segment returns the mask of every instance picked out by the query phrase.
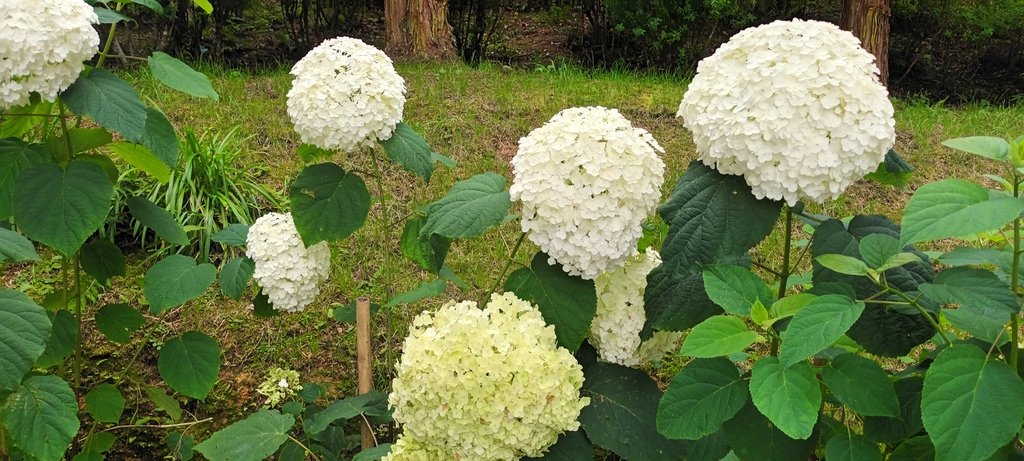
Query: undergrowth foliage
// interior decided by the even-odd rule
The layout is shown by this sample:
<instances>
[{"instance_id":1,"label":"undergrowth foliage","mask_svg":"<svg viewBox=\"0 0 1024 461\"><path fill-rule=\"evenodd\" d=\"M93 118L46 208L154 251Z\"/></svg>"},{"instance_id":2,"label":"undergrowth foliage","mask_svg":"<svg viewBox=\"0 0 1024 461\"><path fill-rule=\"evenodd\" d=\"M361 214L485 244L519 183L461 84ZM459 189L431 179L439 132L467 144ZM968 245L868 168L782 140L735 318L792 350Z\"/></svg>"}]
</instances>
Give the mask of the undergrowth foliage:
<instances>
[{"instance_id":1,"label":"undergrowth foliage","mask_svg":"<svg viewBox=\"0 0 1024 461\"><path fill-rule=\"evenodd\" d=\"M332 39L296 65L288 112L306 142L297 153L308 163L288 187L288 209L224 226L209 239L227 248L222 268L183 254L159 255L142 280L147 309L124 300L95 307L95 326L109 341L126 345L208 290L217 278L225 297L251 297L256 317L305 309L328 278L330 246L362 230L375 206L402 254L429 278L408 292L392 294L388 251L374 282L387 287L383 311L466 286L444 261L452 246L515 219L523 230L493 286L414 319L390 394L376 391L328 402L324 386L302 381L294 370L275 369L257 391L267 397L263 408L197 442L187 430L201 421L184 421L179 398L205 400L218 380L222 350L216 340L198 330L166 338L157 358L161 382L144 389L173 431L165 435L172 458L238 461L277 459L439 460L593 459L596 447L628 460L734 459L747 460L984 460L1016 457L1024 411L1024 384L1020 372L1021 228L1024 139L976 137L947 140L946 145L981 157L1001 169L996 190L955 178L918 188L898 224L888 217L867 214L841 219L808 213L803 203L829 200L869 172L896 183L908 170L891 149L892 108L884 94L846 93L853 78L872 89L873 68L849 66L824 50L804 55L800 43L854 43L848 33L820 23L794 21L763 26L740 34L744 53L703 65L679 111L702 151L657 209L664 170L657 141L610 108L569 108L521 140L510 188L498 173L481 173L458 182L443 196L394 222L381 166L387 160L428 183L437 163L453 169L456 162L434 151L403 118L404 83L383 53L355 39ZM95 5L76 19L111 23L106 47L89 66L72 57L80 76L56 95L26 86L27 106L3 107L0 146L0 214L0 256L9 261L40 260L35 243L59 253L65 272L56 309L48 310L21 292L0 288L0 455L21 460L102 459L113 445L127 402L116 380L83 387L82 313L93 308L82 283L124 283L125 257L117 246L95 234L126 207L112 207L115 194L127 194L127 212L167 243L186 247L191 241L179 217L118 181L125 163L164 182L180 169L178 134L159 110L145 105L131 86L103 67L117 23L138 6L163 11L153 0ZM146 59L156 79L199 98L218 99L206 77L164 53ZM674 348L685 331L679 354L690 359L663 389L642 367ZM985 247L959 247L941 254L923 252L915 244L983 233ZM369 449L345 434L354 420L371 427L394 423L401 432L394 441L378 430ZM771 234L780 218L783 246L779 261L753 261L749 251ZM659 217L669 229L659 249L641 237ZM529 264L509 272L527 238L541 246ZM895 371L873 358L903 356L917 350L921 359ZM0 24L18 23L23 6L1 3ZM804 222L813 237L803 244L792 239L796 223ZM353 155L368 156L372 172L344 163ZM864 51L849 46L840 55L860 62ZM716 105L717 111L689 110L692 101ZM803 89L817 98L775 99ZM11 74L10 81L29 81L31 74ZM810 259L810 274L794 272ZM758 87L731 80L742 75ZM23 103L23 94L3 99Z\"/></svg>"}]
</instances>

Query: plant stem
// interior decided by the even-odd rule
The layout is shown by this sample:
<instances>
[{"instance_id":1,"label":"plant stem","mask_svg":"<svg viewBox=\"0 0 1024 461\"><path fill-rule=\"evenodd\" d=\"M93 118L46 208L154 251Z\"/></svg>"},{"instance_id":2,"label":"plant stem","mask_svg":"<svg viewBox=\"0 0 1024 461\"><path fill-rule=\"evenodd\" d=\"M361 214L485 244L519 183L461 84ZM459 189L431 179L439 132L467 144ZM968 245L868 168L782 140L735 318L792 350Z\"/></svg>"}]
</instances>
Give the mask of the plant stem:
<instances>
[{"instance_id":1,"label":"plant stem","mask_svg":"<svg viewBox=\"0 0 1024 461\"><path fill-rule=\"evenodd\" d=\"M63 117L63 115L52 114L32 113L0 113L0 116L7 117L35 117L52 118L56 118Z\"/></svg>"},{"instance_id":2,"label":"plant stem","mask_svg":"<svg viewBox=\"0 0 1024 461\"><path fill-rule=\"evenodd\" d=\"M371 149L371 159L374 170L374 176L381 205L381 221L384 233L388 233L391 225L386 194L383 183L383 171L377 159L377 149ZM388 382L393 378L393 368L394 358L393 354L394 332L392 327L393 319L393 309L386 309L386 338L385 359L388 371ZM392 290L390 259L390 249L386 248L383 252L383 258L380 270L380 276L383 287L384 297L382 301L386 302L390 299Z\"/></svg>"},{"instance_id":3,"label":"plant stem","mask_svg":"<svg viewBox=\"0 0 1024 461\"><path fill-rule=\"evenodd\" d=\"M504 266L501 272L488 291L483 296L477 306L482 308L490 296L496 291L507 274L521 245L525 239L526 235L525 231L521 233L513 247L512 251L508 256Z\"/></svg>"},{"instance_id":4,"label":"plant stem","mask_svg":"<svg viewBox=\"0 0 1024 461\"><path fill-rule=\"evenodd\" d=\"M81 287L81 279L80 252L76 252L73 260L74 268L74 292L76 308L75 315L76 315L77 331L75 346L74 373L74 380L76 393L81 387L81 380L83 356L83 328L82 324L83 316L83 311Z\"/></svg>"},{"instance_id":5,"label":"plant stem","mask_svg":"<svg viewBox=\"0 0 1024 461\"><path fill-rule=\"evenodd\" d=\"M1013 219L1013 256L1011 272L1011 288L1016 295L1020 297L1018 286L1019 278L1021 247L1020 249L1020 217ZM1019 353L1019 332L1020 328L1019 321L1019 313L1014 312L1011 317L1010 331L1011 335L1011 345L1010 354L1008 358L1008 364L1014 371L1018 371ZM1016 168L1012 168L1013 174L1013 196L1020 199L1020 180ZM1018 298L1018 306L1020 302Z\"/></svg>"},{"instance_id":6,"label":"plant stem","mask_svg":"<svg viewBox=\"0 0 1024 461\"><path fill-rule=\"evenodd\" d=\"M314 452L301 442L295 438L288 434L287 437L302 448L316 461L320 461L320 458L316 456Z\"/></svg>"},{"instance_id":7,"label":"plant stem","mask_svg":"<svg viewBox=\"0 0 1024 461\"><path fill-rule=\"evenodd\" d=\"M101 68L109 54L114 39L114 35L118 24L115 22L110 25L108 34L103 48L95 66L95 68ZM118 2L115 11L120 12L122 9L125 3Z\"/></svg>"},{"instance_id":8,"label":"plant stem","mask_svg":"<svg viewBox=\"0 0 1024 461\"><path fill-rule=\"evenodd\" d=\"M786 210L784 235L783 258L782 266L779 272L780 276L778 294L777 298L781 299L785 296L787 284L791 269L790 264L790 257L792 238L792 221L793 213L791 208L787 206ZM777 355L779 347L779 341L777 337L773 336L770 345L770 355Z\"/></svg>"},{"instance_id":9,"label":"plant stem","mask_svg":"<svg viewBox=\"0 0 1024 461\"><path fill-rule=\"evenodd\" d=\"M915 299L911 298L899 290L893 289L887 286L882 287L889 293L894 294L903 299L918 311L938 333L947 345L952 346L952 342L946 333L926 309L919 304Z\"/></svg>"}]
</instances>

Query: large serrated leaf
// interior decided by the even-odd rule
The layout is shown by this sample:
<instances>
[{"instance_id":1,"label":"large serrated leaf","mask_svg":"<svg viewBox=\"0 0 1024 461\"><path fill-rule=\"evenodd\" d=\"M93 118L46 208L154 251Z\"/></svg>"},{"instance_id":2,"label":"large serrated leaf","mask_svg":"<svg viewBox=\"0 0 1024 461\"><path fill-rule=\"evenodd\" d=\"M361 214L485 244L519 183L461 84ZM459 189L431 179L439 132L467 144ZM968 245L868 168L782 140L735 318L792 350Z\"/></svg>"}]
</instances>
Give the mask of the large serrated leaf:
<instances>
[{"instance_id":1,"label":"large serrated leaf","mask_svg":"<svg viewBox=\"0 0 1024 461\"><path fill-rule=\"evenodd\" d=\"M49 163L50 155L41 144L30 144L18 139L6 138L0 140L0 219L7 219L13 215L13 200L16 180L20 172L34 165Z\"/></svg>"},{"instance_id":2,"label":"large serrated leaf","mask_svg":"<svg viewBox=\"0 0 1024 461\"><path fill-rule=\"evenodd\" d=\"M659 208L659 214L670 227L661 251L663 263L649 274L645 297L646 323L641 337L649 337L655 329L679 331L687 329L722 310L706 296L702 274L703 266L715 263L741 264L748 258L747 252L769 234L781 209L781 202L757 200L741 177L723 175L699 162L692 162L685 174L677 183L667 202Z\"/></svg>"},{"instance_id":3,"label":"large serrated leaf","mask_svg":"<svg viewBox=\"0 0 1024 461\"><path fill-rule=\"evenodd\" d=\"M536 305L547 323L554 326L559 345L571 351L576 351L589 332L590 326L597 309L597 299L594 282L566 274L559 266L549 266L547 255L539 251L534 257L530 266L515 270L505 281L504 288L519 297Z\"/></svg>"},{"instance_id":4,"label":"large serrated leaf","mask_svg":"<svg viewBox=\"0 0 1024 461\"><path fill-rule=\"evenodd\" d=\"M39 256L34 247L31 241L15 231L0 227L0 261L10 261L14 262L27 261L36 261L40 260Z\"/></svg>"},{"instance_id":5,"label":"large serrated leaf","mask_svg":"<svg viewBox=\"0 0 1024 461\"><path fill-rule=\"evenodd\" d=\"M86 75L80 76L60 97L72 112L78 115L89 116L102 126L120 133L130 140L138 140L143 136L147 114L146 108L133 88L125 81L104 69L93 69Z\"/></svg>"},{"instance_id":6,"label":"large serrated leaf","mask_svg":"<svg viewBox=\"0 0 1024 461\"><path fill-rule=\"evenodd\" d=\"M898 417L888 417L868 416L864 418L864 435L873 441L887 444L908 438L922 430L923 426L921 419L921 397L923 385L923 378L916 376L911 376L895 381L893 385L899 402L900 410Z\"/></svg>"},{"instance_id":7,"label":"large serrated leaf","mask_svg":"<svg viewBox=\"0 0 1024 461\"><path fill-rule=\"evenodd\" d=\"M123 396L116 386L108 383L103 383L93 389L85 395L86 409L91 416L97 421L106 423L115 424L120 420L125 408L125 400Z\"/></svg>"},{"instance_id":8,"label":"large serrated leaf","mask_svg":"<svg viewBox=\"0 0 1024 461\"><path fill-rule=\"evenodd\" d=\"M422 136L406 123L400 121L396 126L392 135L388 140L379 141L388 157L408 171L422 177L425 181L429 182L433 169L432 150Z\"/></svg>"},{"instance_id":9,"label":"large serrated leaf","mask_svg":"<svg viewBox=\"0 0 1024 461\"><path fill-rule=\"evenodd\" d=\"M174 127L163 113L153 108L147 108L143 134L136 142L146 147L170 169L174 169L177 165L180 152L180 143Z\"/></svg>"},{"instance_id":10,"label":"large serrated leaf","mask_svg":"<svg viewBox=\"0 0 1024 461\"><path fill-rule=\"evenodd\" d=\"M400 251L405 256L422 268L432 273L438 273L442 268L451 243L448 238L435 234L427 236L422 235L420 231L426 222L426 217L417 215L407 221L400 239Z\"/></svg>"},{"instance_id":11,"label":"large serrated leaf","mask_svg":"<svg viewBox=\"0 0 1024 461\"><path fill-rule=\"evenodd\" d=\"M900 417L900 405L894 387L887 374L878 364L871 360L855 354L841 354L820 371L825 383L838 400L863 416L879 416Z\"/></svg>"},{"instance_id":12,"label":"large serrated leaf","mask_svg":"<svg viewBox=\"0 0 1024 461\"><path fill-rule=\"evenodd\" d=\"M708 297L727 312L736 315L749 316L751 307L758 301L765 306L770 306L776 300L763 280L744 267L720 264L712 266L704 270L702 274L704 284Z\"/></svg>"},{"instance_id":13,"label":"large serrated leaf","mask_svg":"<svg viewBox=\"0 0 1024 461\"><path fill-rule=\"evenodd\" d=\"M78 406L75 395L66 382L54 375L31 376L7 398L0 410L0 420L6 428L10 442L26 454L40 461L56 461L64 459L64 455L80 426L77 416Z\"/></svg>"},{"instance_id":14,"label":"large serrated leaf","mask_svg":"<svg viewBox=\"0 0 1024 461\"><path fill-rule=\"evenodd\" d=\"M387 395L377 391L372 391L368 393L339 400L334 402L305 422L304 430L309 434L318 434L323 431L334 422L340 420L347 420L363 414L369 416L382 416L390 414L388 407Z\"/></svg>"},{"instance_id":15,"label":"large serrated leaf","mask_svg":"<svg viewBox=\"0 0 1024 461\"><path fill-rule=\"evenodd\" d=\"M199 296L212 284L216 277L216 269L212 264L206 263L196 265L195 259L182 255L171 255L153 265L147 272L145 279L144 292L152 313L159 314L178 306Z\"/></svg>"},{"instance_id":16,"label":"large serrated leaf","mask_svg":"<svg viewBox=\"0 0 1024 461\"><path fill-rule=\"evenodd\" d=\"M958 305L958 309L943 309L944 316L954 325L989 343L1005 341L1004 327L1018 310L1017 297L1010 289L1009 285L990 271L968 267L954 267L938 273L933 283L921 284L919 288L922 293L934 302L949 305Z\"/></svg>"},{"instance_id":17,"label":"large serrated leaf","mask_svg":"<svg viewBox=\"0 0 1024 461\"><path fill-rule=\"evenodd\" d=\"M482 173L455 184L445 196L429 205L427 220L420 231L422 235L436 234L449 238L460 238L480 236L488 229L503 222L511 205L509 193L505 188L505 179L494 173Z\"/></svg>"},{"instance_id":18,"label":"large serrated leaf","mask_svg":"<svg viewBox=\"0 0 1024 461\"><path fill-rule=\"evenodd\" d=\"M807 362L798 362L785 368L776 357L768 356L756 362L751 371L750 389L752 400L757 409L789 437L796 439L806 439L812 435L821 404L821 392L815 374Z\"/></svg>"},{"instance_id":19,"label":"large serrated leaf","mask_svg":"<svg viewBox=\"0 0 1024 461\"><path fill-rule=\"evenodd\" d=\"M960 151L969 153L993 160L1004 162L1009 160L1009 156L1010 144L1004 139L995 137L979 136L956 138L943 141L943 145Z\"/></svg>"},{"instance_id":20,"label":"large serrated leaf","mask_svg":"<svg viewBox=\"0 0 1024 461\"><path fill-rule=\"evenodd\" d=\"M196 71L183 62L165 53L156 51L147 60L152 74L163 84L173 89L198 97L211 99L215 101L219 100L219 96L212 86L208 77L204 74Z\"/></svg>"},{"instance_id":21,"label":"large serrated leaf","mask_svg":"<svg viewBox=\"0 0 1024 461\"><path fill-rule=\"evenodd\" d=\"M144 145L131 143L122 141L111 144L107 147L114 153L117 154L120 158L136 168L152 176L161 183L167 183L170 178L170 167L165 163L163 159L159 158Z\"/></svg>"},{"instance_id":22,"label":"large serrated leaf","mask_svg":"<svg viewBox=\"0 0 1024 461\"><path fill-rule=\"evenodd\" d=\"M226 245L239 247L247 244L247 237L249 229L249 225L235 223L227 226L211 236L211 240Z\"/></svg>"},{"instance_id":23,"label":"large serrated leaf","mask_svg":"<svg viewBox=\"0 0 1024 461\"><path fill-rule=\"evenodd\" d=\"M846 433L830 438L825 448L826 459L829 461L882 461L882 454L878 445L870 441L859 435Z\"/></svg>"},{"instance_id":24,"label":"large serrated leaf","mask_svg":"<svg viewBox=\"0 0 1024 461\"><path fill-rule=\"evenodd\" d=\"M719 431L723 423L736 415L748 400L749 394L747 382L742 377L735 365L725 358L697 359L690 362L673 378L659 404L657 416L657 427L659 432L669 438L678 439L697 440Z\"/></svg>"},{"instance_id":25,"label":"large serrated leaf","mask_svg":"<svg viewBox=\"0 0 1024 461\"><path fill-rule=\"evenodd\" d=\"M128 304L109 304L101 307L96 313L95 320L97 329L112 341L123 344L128 343L132 334L145 324L145 317L139 312Z\"/></svg>"},{"instance_id":26,"label":"large serrated leaf","mask_svg":"<svg viewBox=\"0 0 1024 461\"><path fill-rule=\"evenodd\" d=\"M61 363L74 352L79 331L78 322L74 315L68 310L61 310L47 313L52 326L44 353L36 360L35 367L48 368Z\"/></svg>"},{"instance_id":27,"label":"large serrated leaf","mask_svg":"<svg viewBox=\"0 0 1024 461\"><path fill-rule=\"evenodd\" d=\"M17 388L22 379L45 350L52 326L45 310L40 306L20 292L0 287L0 390L12 390Z\"/></svg>"},{"instance_id":28,"label":"large serrated leaf","mask_svg":"<svg viewBox=\"0 0 1024 461\"><path fill-rule=\"evenodd\" d=\"M950 179L924 185L918 188L905 207L902 228L901 242L911 243L935 240L944 238L970 236L978 233L996 230L1018 217L1024 209L1024 200L1010 197L991 198L987 189L981 186L964 180Z\"/></svg>"},{"instance_id":29,"label":"large serrated leaf","mask_svg":"<svg viewBox=\"0 0 1024 461\"><path fill-rule=\"evenodd\" d=\"M744 461L801 461L810 459L817 443L816 437L810 437L805 440L798 440L790 438L760 413L753 403L748 401L746 405L732 418L723 425L723 431L730 446L738 459Z\"/></svg>"},{"instance_id":30,"label":"large serrated leaf","mask_svg":"<svg viewBox=\"0 0 1024 461\"><path fill-rule=\"evenodd\" d=\"M289 193L295 225L307 247L322 241L337 240L347 237L360 228L365 223L370 207L370 194L364 182L358 175L346 171L334 163L324 163L307 166L289 187Z\"/></svg>"},{"instance_id":31,"label":"large serrated leaf","mask_svg":"<svg viewBox=\"0 0 1024 461\"><path fill-rule=\"evenodd\" d=\"M244 257L236 257L226 263L220 272L220 282L221 292L232 299L239 300L252 277L255 271L255 262L251 259Z\"/></svg>"},{"instance_id":32,"label":"large serrated leaf","mask_svg":"<svg viewBox=\"0 0 1024 461\"><path fill-rule=\"evenodd\" d=\"M723 357L744 350L758 340L759 336L756 332L750 331L740 318L729 315L721 315L711 317L697 325L688 333L679 352L682 355L704 358Z\"/></svg>"},{"instance_id":33,"label":"large serrated leaf","mask_svg":"<svg viewBox=\"0 0 1024 461\"><path fill-rule=\"evenodd\" d=\"M1024 418L1024 381L1004 362L987 359L985 351L971 345L956 345L942 351L928 369L925 377L921 405L921 418L936 449L936 461L983 461L1017 436Z\"/></svg>"},{"instance_id":34,"label":"large serrated leaf","mask_svg":"<svg viewBox=\"0 0 1024 461\"><path fill-rule=\"evenodd\" d=\"M426 298L439 295L443 293L447 286L443 279L435 279L430 281L422 282L415 287L405 292L397 294L386 302L385 307L392 307L401 304L410 304Z\"/></svg>"},{"instance_id":35,"label":"large serrated leaf","mask_svg":"<svg viewBox=\"0 0 1024 461\"><path fill-rule=\"evenodd\" d=\"M134 196L128 198L126 202L134 218L143 225L151 229L159 236L168 242L177 245L187 245L189 242L188 236L183 228L168 211L145 198L140 196Z\"/></svg>"},{"instance_id":36,"label":"large serrated leaf","mask_svg":"<svg viewBox=\"0 0 1024 461\"><path fill-rule=\"evenodd\" d=\"M282 414L276 410L261 409L247 418L237 422L213 434L210 438L195 446L194 449L212 461L262 461L274 453L283 443L289 439L289 432L295 422L294 417L288 414Z\"/></svg>"},{"instance_id":37,"label":"large serrated leaf","mask_svg":"<svg viewBox=\"0 0 1024 461\"><path fill-rule=\"evenodd\" d=\"M106 284L109 279L115 276L123 276L126 272L126 263L125 258L119 247L104 238L98 238L81 248L80 260L83 270L102 284Z\"/></svg>"},{"instance_id":38,"label":"large serrated leaf","mask_svg":"<svg viewBox=\"0 0 1024 461\"><path fill-rule=\"evenodd\" d=\"M198 331L189 331L179 337L174 338L166 342L161 350L158 362L159 373L171 388L184 395L201 400L205 399L217 380L221 364L221 350L216 340Z\"/></svg>"},{"instance_id":39,"label":"large serrated leaf","mask_svg":"<svg viewBox=\"0 0 1024 461\"><path fill-rule=\"evenodd\" d=\"M855 323L866 308L862 302L857 302L843 295L829 294L813 299L794 315L786 329L781 335L782 349L779 355L780 364L784 367L788 367L825 349L845 334L848 329Z\"/></svg>"},{"instance_id":40,"label":"large serrated leaf","mask_svg":"<svg viewBox=\"0 0 1024 461\"><path fill-rule=\"evenodd\" d=\"M17 179L13 202L15 219L26 236L53 248L66 256L72 256L81 246L103 223L108 213L114 190L113 185L102 168L92 163L74 160L63 169L55 164L43 164L24 170Z\"/></svg>"},{"instance_id":41,"label":"large serrated leaf","mask_svg":"<svg viewBox=\"0 0 1024 461\"><path fill-rule=\"evenodd\" d=\"M572 431L561 434L555 444L549 447L542 456L534 458L523 458L523 461L594 461L594 449L582 430Z\"/></svg>"}]
</instances>

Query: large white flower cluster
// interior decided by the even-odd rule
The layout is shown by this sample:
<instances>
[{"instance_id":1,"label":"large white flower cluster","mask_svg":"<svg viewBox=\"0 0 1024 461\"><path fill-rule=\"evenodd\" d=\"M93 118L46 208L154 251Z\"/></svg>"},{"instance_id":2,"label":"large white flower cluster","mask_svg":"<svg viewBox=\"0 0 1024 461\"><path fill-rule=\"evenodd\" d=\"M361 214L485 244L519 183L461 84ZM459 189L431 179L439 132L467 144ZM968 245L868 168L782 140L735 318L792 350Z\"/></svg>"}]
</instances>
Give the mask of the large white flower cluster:
<instances>
[{"instance_id":1,"label":"large white flower cluster","mask_svg":"<svg viewBox=\"0 0 1024 461\"><path fill-rule=\"evenodd\" d=\"M253 277L260 285L275 309L291 312L301 311L316 298L320 290L318 285L330 276L330 249L325 241L306 248L296 228L291 214L269 213L256 220L248 232L246 253L255 263L255 271Z\"/></svg>"},{"instance_id":2,"label":"large white flower cluster","mask_svg":"<svg viewBox=\"0 0 1024 461\"><path fill-rule=\"evenodd\" d=\"M589 338L602 360L626 366L636 366L659 359L676 347L682 332L655 332L654 336L642 342L639 335L646 320L644 305L644 294L647 283L647 275L662 262L658 252L652 248L648 248L645 252L629 258L622 268L603 273L595 279L598 303L596 313L591 325Z\"/></svg>"},{"instance_id":3,"label":"large white flower cluster","mask_svg":"<svg viewBox=\"0 0 1024 461\"><path fill-rule=\"evenodd\" d=\"M338 37L325 41L313 49L290 70L295 77L287 97L287 111L302 141L323 148L349 152L361 146L371 146L379 140L389 139L396 125L402 118L405 99L405 83L401 76L397 74L389 57L380 50L357 39L348 37Z\"/></svg>"},{"instance_id":4,"label":"large white flower cluster","mask_svg":"<svg viewBox=\"0 0 1024 461\"><path fill-rule=\"evenodd\" d=\"M698 64L698 71L683 97L678 114L692 133L701 161L723 173L743 176L758 198L781 199L792 205L802 198L817 202L836 198L849 186L877 168L896 140L892 106L885 87L880 84L873 56L863 49L854 35L826 22L794 20L775 22L742 31Z\"/></svg>"},{"instance_id":5,"label":"large white flower cluster","mask_svg":"<svg viewBox=\"0 0 1024 461\"><path fill-rule=\"evenodd\" d=\"M512 199L522 201L523 213L521 224L530 239L570 274L592 279L602 272L620 267L635 251L635 246L642 233L641 224L653 211L660 197L664 165L657 153L664 151L654 138L642 128L636 128L616 110L598 107L564 109L543 126L534 130L519 141L519 149L512 161L514 180L510 190Z\"/></svg>"},{"instance_id":6,"label":"large white flower cluster","mask_svg":"<svg viewBox=\"0 0 1024 461\"><path fill-rule=\"evenodd\" d=\"M579 429L578 415L590 400L579 396L584 377L582 369L570 352L557 346L553 327L547 326L538 310L528 302L519 299L511 293L493 295L485 308L479 309L474 301L450 302L435 312L426 312L416 317L406 338L389 399L396 421L402 425L407 443L429 447L433 451L450 454L439 459L488 460L517 460L524 456L538 457L564 432Z\"/></svg>"},{"instance_id":7,"label":"large white flower cluster","mask_svg":"<svg viewBox=\"0 0 1024 461\"><path fill-rule=\"evenodd\" d=\"M52 101L77 79L84 66L84 61L96 54L100 39L93 25L99 22L91 6L80 0L0 0L0 81L0 109L28 104L31 93L38 93L44 101Z\"/></svg>"}]
</instances>

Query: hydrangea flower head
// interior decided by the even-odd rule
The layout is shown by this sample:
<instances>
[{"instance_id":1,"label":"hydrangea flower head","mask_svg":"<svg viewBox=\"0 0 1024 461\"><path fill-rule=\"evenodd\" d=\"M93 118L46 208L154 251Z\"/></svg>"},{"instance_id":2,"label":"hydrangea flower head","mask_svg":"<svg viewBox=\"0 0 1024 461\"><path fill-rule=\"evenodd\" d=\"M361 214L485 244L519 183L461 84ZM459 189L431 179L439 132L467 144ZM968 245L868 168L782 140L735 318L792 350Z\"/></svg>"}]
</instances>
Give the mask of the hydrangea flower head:
<instances>
[{"instance_id":1,"label":"hydrangea flower head","mask_svg":"<svg viewBox=\"0 0 1024 461\"><path fill-rule=\"evenodd\" d=\"M319 284L328 279L330 272L330 250L326 242L321 242L310 247L305 247L290 214L268 213L257 220L250 228L246 240L247 245L246 254L256 263L253 277L260 285L275 309L291 312L301 311L316 298L320 291Z\"/></svg>"},{"instance_id":2,"label":"hydrangea flower head","mask_svg":"<svg viewBox=\"0 0 1024 461\"><path fill-rule=\"evenodd\" d=\"M592 279L602 272L620 267L635 251L635 246L642 233L641 224L653 211L660 197L664 165L657 153L664 151L654 138L642 128L636 128L616 110L598 107L564 109L544 125L520 140L518 152L512 160L514 179L510 192L512 199L522 201L523 213L521 224L530 239L549 255L551 264L558 263L570 274Z\"/></svg>"},{"instance_id":3,"label":"hydrangea flower head","mask_svg":"<svg viewBox=\"0 0 1024 461\"><path fill-rule=\"evenodd\" d=\"M634 367L660 358L675 348L683 333L662 331L655 332L654 336L642 342L639 335L646 320L644 305L644 294L647 283L647 275L661 263L660 254L652 248L648 248L645 252L629 258L623 267L602 274L595 279L598 303L596 313L591 325L589 338L603 361Z\"/></svg>"},{"instance_id":4,"label":"hydrangea flower head","mask_svg":"<svg viewBox=\"0 0 1024 461\"><path fill-rule=\"evenodd\" d=\"M286 399L297 394L303 387L299 384L300 376L297 371L275 367L269 371L266 379L257 388L258 393L267 397L265 405L269 407L274 407Z\"/></svg>"},{"instance_id":5,"label":"hydrangea flower head","mask_svg":"<svg viewBox=\"0 0 1024 461\"><path fill-rule=\"evenodd\" d=\"M455 454L445 449L445 447L434 444L427 441L422 441L410 436L403 434L398 437L395 443L392 444L389 453L380 459L383 461L428 461L451 460L459 459Z\"/></svg>"},{"instance_id":6,"label":"hydrangea flower head","mask_svg":"<svg viewBox=\"0 0 1024 461\"><path fill-rule=\"evenodd\" d=\"M564 432L579 429L578 415L590 400L579 396L583 380L582 368L569 351L557 346L553 327L546 325L540 313L534 306L510 293L493 295L485 308L479 309L474 301L450 302L435 312L426 312L413 319L389 398L396 421L403 426L403 437L434 446L433 450L453 454L443 459L486 460L518 460L524 456L538 457Z\"/></svg>"},{"instance_id":7,"label":"hydrangea flower head","mask_svg":"<svg viewBox=\"0 0 1024 461\"><path fill-rule=\"evenodd\" d=\"M701 161L722 173L742 175L757 197L785 201L791 206L802 198L817 202L836 198L849 186L877 168L895 141L893 110L886 88L880 84L873 56L863 49L852 34L826 22L794 20L775 22L741 31L698 65L698 71L683 97L678 114L692 133Z\"/></svg>"},{"instance_id":8,"label":"hydrangea flower head","mask_svg":"<svg viewBox=\"0 0 1024 461\"><path fill-rule=\"evenodd\" d=\"M371 146L379 140L389 139L395 127L402 117L405 100L405 82L395 71L392 61L382 51L355 38L338 37L325 41L313 49L292 68L293 85L287 96L287 111L302 141L326 149L336 149L343 152L352 151L361 146Z\"/></svg>"},{"instance_id":9,"label":"hydrangea flower head","mask_svg":"<svg viewBox=\"0 0 1024 461\"><path fill-rule=\"evenodd\" d=\"M81 0L0 0L0 60L0 109L28 104L32 93L38 93L43 100L52 101L77 79L84 66L84 62L98 52L99 37L93 25L98 23L98 19L92 7Z\"/></svg>"}]
</instances>

